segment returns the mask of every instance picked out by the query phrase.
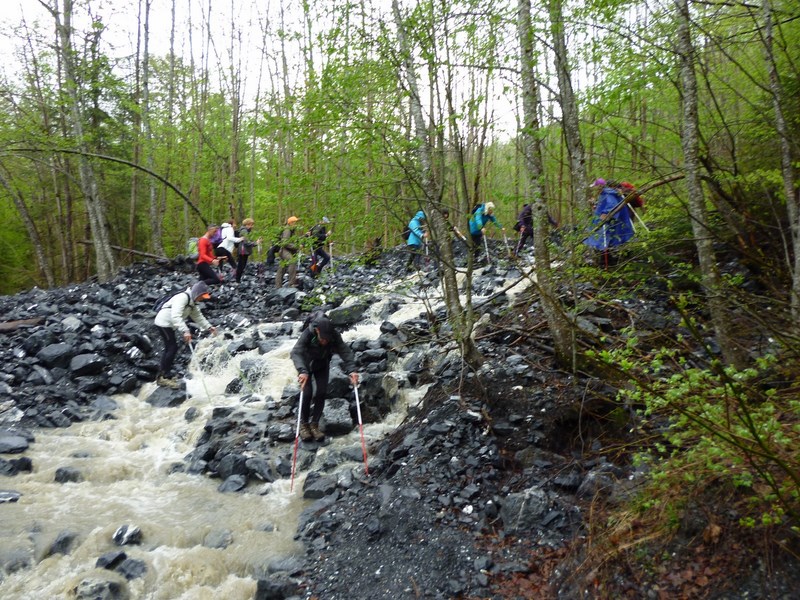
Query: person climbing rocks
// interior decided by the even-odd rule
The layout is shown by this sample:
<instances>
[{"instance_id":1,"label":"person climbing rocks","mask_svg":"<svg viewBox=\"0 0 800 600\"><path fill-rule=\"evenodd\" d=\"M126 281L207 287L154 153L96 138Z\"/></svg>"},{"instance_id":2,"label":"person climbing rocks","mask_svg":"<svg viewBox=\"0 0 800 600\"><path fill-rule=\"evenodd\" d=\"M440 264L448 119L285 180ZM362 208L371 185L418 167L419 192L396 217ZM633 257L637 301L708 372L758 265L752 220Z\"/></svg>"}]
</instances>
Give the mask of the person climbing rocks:
<instances>
[{"instance_id":1,"label":"person climbing rocks","mask_svg":"<svg viewBox=\"0 0 800 600\"><path fill-rule=\"evenodd\" d=\"M342 368L349 374L351 385L356 386L359 380L353 352L345 342L328 317L320 313L313 317L310 323L301 333L290 354L291 358L298 373L298 380L301 390L300 423L300 436L303 441L322 441L326 438L318 426L323 413L329 379L330 365L333 354L338 354L343 362Z\"/></svg>"},{"instance_id":2,"label":"person climbing rocks","mask_svg":"<svg viewBox=\"0 0 800 600\"><path fill-rule=\"evenodd\" d=\"M260 246L263 240L260 237L256 240L250 240L249 238L255 223L252 218L245 218L242 223L242 227L239 232L239 238L241 241L239 247L235 278L237 283L240 282L246 268L249 257L252 253L253 247Z\"/></svg>"},{"instance_id":3,"label":"person climbing rocks","mask_svg":"<svg viewBox=\"0 0 800 600\"><path fill-rule=\"evenodd\" d=\"M482 248L483 239L484 235L483 231L487 224L491 222L505 233L505 228L500 225L497 219L494 215L495 204L492 202L486 202L475 207L469 221L469 229L473 244L473 250L476 260L479 256Z\"/></svg>"},{"instance_id":4,"label":"person climbing rocks","mask_svg":"<svg viewBox=\"0 0 800 600\"><path fill-rule=\"evenodd\" d=\"M217 285L221 283L220 275L212 268L219 265L220 259L216 257L211 238L217 233L219 226L215 224L209 224L206 233L198 239L198 243L197 270L200 280L209 285Z\"/></svg>"},{"instance_id":5,"label":"person climbing rocks","mask_svg":"<svg viewBox=\"0 0 800 600\"><path fill-rule=\"evenodd\" d=\"M275 287L278 288L282 287L284 274L288 272L288 286L292 287L296 285L297 265L295 258L299 250L297 243L292 239L296 237L296 231L295 226L299 220L297 216L290 216L287 220L286 224L282 232L279 244L280 248L278 256L279 259L275 282Z\"/></svg>"},{"instance_id":6,"label":"person climbing rocks","mask_svg":"<svg viewBox=\"0 0 800 600\"><path fill-rule=\"evenodd\" d=\"M312 239L312 262L311 269L313 277L318 277L323 269L330 261L330 256L325 250L327 239L331 233L326 230L331 221L327 217L323 216L321 221L311 228L306 235Z\"/></svg>"},{"instance_id":7,"label":"person climbing rocks","mask_svg":"<svg viewBox=\"0 0 800 600\"><path fill-rule=\"evenodd\" d=\"M176 337L176 331L180 333L187 344L191 344L192 336L186 322L187 316L202 330L207 330L216 336L217 328L211 325L203 315L199 304L211 298L210 288L203 280L196 283L190 288L175 294L161 306L156 315L154 322L164 342L164 351L160 360L159 371L156 381L157 385L176 389L180 387L179 382L169 376L172 368L178 348Z\"/></svg>"},{"instance_id":8,"label":"person climbing rocks","mask_svg":"<svg viewBox=\"0 0 800 600\"><path fill-rule=\"evenodd\" d=\"M424 228L426 217L425 212L420 209L409 222L407 228L409 232L407 240L407 245L409 252L409 256L406 265L406 272L412 271L412 266L418 269L421 269L421 261L423 256L422 247L427 239L427 234Z\"/></svg>"},{"instance_id":9,"label":"person climbing rocks","mask_svg":"<svg viewBox=\"0 0 800 600\"><path fill-rule=\"evenodd\" d=\"M626 206L614 213L615 208L623 201L623 197L614 182L607 182L603 179L597 179L592 186L600 190L594 209L592 222L590 228L591 234L584 240L585 244L601 252L606 267L611 263L616 261L616 250L631 239L634 234L631 218L631 212Z\"/></svg>"}]
</instances>

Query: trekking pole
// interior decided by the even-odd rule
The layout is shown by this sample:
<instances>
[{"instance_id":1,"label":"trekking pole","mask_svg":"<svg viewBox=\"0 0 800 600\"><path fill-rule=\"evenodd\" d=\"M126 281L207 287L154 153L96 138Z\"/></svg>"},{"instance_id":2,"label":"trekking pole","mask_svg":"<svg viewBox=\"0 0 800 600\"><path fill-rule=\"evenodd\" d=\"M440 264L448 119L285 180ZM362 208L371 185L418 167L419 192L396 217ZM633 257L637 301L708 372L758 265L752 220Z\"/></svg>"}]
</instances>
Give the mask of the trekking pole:
<instances>
[{"instance_id":1,"label":"trekking pole","mask_svg":"<svg viewBox=\"0 0 800 600\"><path fill-rule=\"evenodd\" d=\"M504 240L508 255L511 257L513 256L505 230L503 230L503 232Z\"/></svg>"},{"instance_id":2,"label":"trekking pole","mask_svg":"<svg viewBox=\"0 0 800 600\"><path fill-rule=\"evenodd\" d=\"M334 264L333 242L329 242L330 267L331 272L335 273Z\"/></svg>"},{"instance_id":3,"label":"trekking pole","mask_svg":"<svg viewBox=\"0 0 800 600\"><path fill-rule=\"evenodd\" d=\"M210 394L207 387L204 377L201 370L198 364L198 366L201 382L205 391L207 398L210 399ZM196 356L195 347L190 340L188 343L190 350L192 361L196 361ZM188 390L187 392L187 400L188 398Z\"/></svg>"},{"instance_id":4,"label":"trekking pole","mask_svg":"<svg viewBox=\"0 0 800 600\"><path fill-rule=\"evenodd\" d=\"M487 265L491 265L491 261L489 253L488 244L487 238L485 234L483 234L483 238L485 249L487 261Z\"/></svg>"},{"instance_id":5,"label":"trekking pole","mask_svg":"<svg viewBox=\"0 0 800 600\"><path fill-rule=\"evenodd\" d=\"M630 210L645 230L649 232L649 228L646 225L641 217L638 213L637 211L632 208Z\"/></svg>"},{"instance_id":6,"label":"trekking pole","mask_svg":"<svg viewBox=\"0 0 800 600\"><path fill-rule=\"evenodd\" d=\"M603 245L604 251L603 249L604 262L605 270L608 270L608 264L609 260L608 257L609 249L608 251L607 234L607 225L603 223Z\"/></svg>"},{"instance_id":7,"label":"trekking pole","mask_svg":"<svg viewBox=\"0 0 800 600\"><path fill-rule=\"evenodd\" d=\"M362 451L366 475L369 476L368 466L367 453L363 429L363 426L360 408L360 403L358 391L358 385L354 384L354 389L356 401L356 405L358 421L359 426L361 443L362 447Z\"/></svg>"},{"instance_id":8,"label":"trekking pole","mask_svg":"<svg viewBox=\"0 0 800 600\"><path fill-rule=\"evenodd\" d=\"M296 469L296 465L299 443L299 437L301 421L302 408L303 386L300 391L299 397L300 397L298 408L298 414L296 427L296 431L293 455L291 475L290 492L293 491L293 485Z\"/></svg>"}]
</instances>

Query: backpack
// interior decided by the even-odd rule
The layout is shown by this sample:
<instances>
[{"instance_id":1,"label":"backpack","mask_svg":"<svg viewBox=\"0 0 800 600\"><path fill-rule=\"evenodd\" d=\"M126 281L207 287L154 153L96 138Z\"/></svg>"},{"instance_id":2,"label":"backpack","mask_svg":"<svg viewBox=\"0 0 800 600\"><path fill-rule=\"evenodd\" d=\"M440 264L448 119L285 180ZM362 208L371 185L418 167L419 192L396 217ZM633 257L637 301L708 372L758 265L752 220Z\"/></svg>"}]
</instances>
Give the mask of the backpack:
<instances>
[{"instance_id":1,"label":"backpack","mask_svg":"<svg viewBox=\"0 0 800 600\"><path fill-rule=\"evenodd\" d=\"M409 238L411 233L411 229L407 225L401 233L401 235L406 242Z\"/></svg>"},{"instance_id":2,"label":"backpack","mask_svg":"<svg viewBox=\"0 0 800 600\"><path fill-rule=\"evenodd\" d=\"M188 292L184 288L179 290L174 290L156 300L153 306L153 310L157 313L174 297L181 293L185 293L191 302L191 298Z\"/></svg>"},{"instance_id":3,"label":"backpack","mask_svg":"<svg viewBox=\"0 0 800 600\"><path fill-rule=\"evenodd\" d=\"M211 237L210 240L212 247L216 249L222 241L222 232L220 226Z\"/></svg>"},{"instance_id":4,"label":"backpack","mask_svg":"<svg viewBox=\"0 0 800 600\"><path fill-rule=\"evenodd\" d=\"M328 318L328 317L324 310L320 309L316 309L311 312L305 319L301 327L301 331L303 331L309 327L316 319L321 317Z\"/></svg>"},{"instance_id":5,"label":"backpack","mask_svg":"<svg viewBox=\"0 0 800 600\"><path fill-rule=\"evenodd\" d=\"M482 203L478 203L474 205L471 211L471 214L474 215L476 214L478 210L484 206L484 204Z\"/></svg>"},{"instance_id":6,"label":"backpack","mask_svg":"<svg viewBox=\"0 0 800 600\"><path fill-rule=\"evenodd\" d=\"M186 253L188 258L196 259L198 256L198 237L192 237L187 240Z\"/></svg>"}]
</instances>

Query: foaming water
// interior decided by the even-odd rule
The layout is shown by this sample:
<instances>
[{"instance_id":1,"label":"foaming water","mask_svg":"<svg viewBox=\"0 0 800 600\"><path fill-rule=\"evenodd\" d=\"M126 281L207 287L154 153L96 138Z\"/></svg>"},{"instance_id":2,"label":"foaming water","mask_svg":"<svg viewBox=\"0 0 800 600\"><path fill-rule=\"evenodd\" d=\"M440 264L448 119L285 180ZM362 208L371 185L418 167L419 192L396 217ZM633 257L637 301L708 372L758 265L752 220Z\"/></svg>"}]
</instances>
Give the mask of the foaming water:
<instances>
[{"instance_id":1,"label":"foaming water","mask_svg":"<svg viewBox=\"0 0 800 600\"><path fill-rule=\"evenodd\" d=\"M65 598L83 579L125 580L113 572L95 569L95 560L105 552L122 549L129 557L146 563L146 574L127 583L132 598L163 599L188 598L253 598L257 578L266 576L269 560L301 551L293 540L298 516L304 505L297 492L290 494L288 481L249 487L243 492L223 494L216 490L221 481L172 471L191 450L214 406L237 405L239 397L227 397L222 393L238 367L233 360L214 373L195 373L188 383L188 399L178 408L155 408L143 400L154 390L154 384L145 385L138 396L122 395L113 398L118 405L113 420L75 424L65 429L39 430L26 455L32 459L34 471L7 480L3 486L23 494L17 503L0 504L0 560L7 570L12 561L25 566L0 581L0 598ZM142 545L117 547L111 538L118 527L128 524L142 529ZM45 557L48 548L62 532L72 532L76 537L69 553ZM59 484L54 481L57 468L72 467L79 471L83 481ZM231 543L223 549L203 546L209 535L224 532ZM287 376L285 365L277 365L275 381L265 386L280 388ZM201 415L189 423L184 415L191 406ZM288 353L289 341L275 350L277 364L282 352ZM208 350L200 346L193 364Z\"/></svg>"}]
</instances>

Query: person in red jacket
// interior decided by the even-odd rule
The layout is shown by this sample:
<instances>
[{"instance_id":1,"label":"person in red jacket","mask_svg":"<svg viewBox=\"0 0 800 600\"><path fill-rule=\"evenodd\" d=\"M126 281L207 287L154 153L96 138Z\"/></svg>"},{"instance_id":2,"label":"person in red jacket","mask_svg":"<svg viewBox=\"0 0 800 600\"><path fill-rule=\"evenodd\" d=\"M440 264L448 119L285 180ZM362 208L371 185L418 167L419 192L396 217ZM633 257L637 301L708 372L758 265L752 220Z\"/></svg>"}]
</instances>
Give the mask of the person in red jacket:
<instances>
[{"instance_id":1,"label":"person in red jacket","mask_svg":"<svg viewBox=\"0 0 800 600\"><path fill-rule=\"evenodd\" d=\"M220 275L213 269L219 264L219 260L216 256L210 239L219 228L218 225L213 224L208 226L207 231L198 241L198 247L197 270L200 280L204 282L208 285L217 285L221 283Z\"/></svg>"}]
</instances>

